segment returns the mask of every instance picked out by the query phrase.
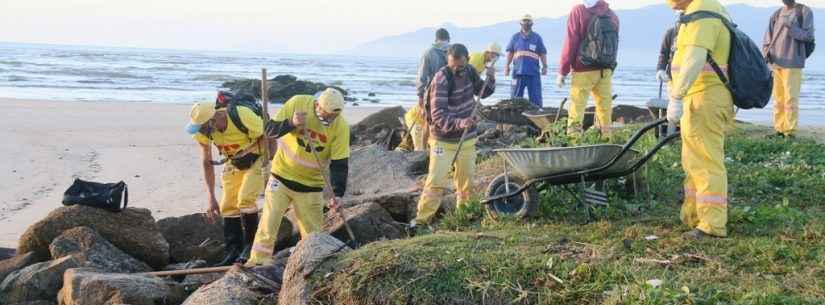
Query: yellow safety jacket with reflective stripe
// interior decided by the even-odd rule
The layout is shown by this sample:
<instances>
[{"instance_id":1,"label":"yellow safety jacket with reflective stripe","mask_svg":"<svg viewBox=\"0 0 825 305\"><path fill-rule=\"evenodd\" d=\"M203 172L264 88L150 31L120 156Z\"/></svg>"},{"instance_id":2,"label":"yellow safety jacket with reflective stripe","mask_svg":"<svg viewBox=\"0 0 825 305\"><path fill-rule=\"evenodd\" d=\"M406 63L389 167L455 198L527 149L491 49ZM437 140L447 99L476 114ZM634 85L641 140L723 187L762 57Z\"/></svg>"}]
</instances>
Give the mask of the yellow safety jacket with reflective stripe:
<instances>
[{"instance_id":1,"label":"yellow safety jacket with reflective stripe","mask_svg":"<svg viewBox=\"0 0 825 305\"><path fill-rule=\"evenodd\" d=\"M469 60L469 64L474 67L479 74L481 74L485 71L486 67L486 63L485 52L477 52L471 54Z\"/></svg>"},{"instance_id":2,"label":"yellow safety jacket with reflective stripe","mask_svg":"<svg viewBox=\"0 0 825 305\"><path fill-rule=\"evenodd\" d=\"M279 111L275 117L275 121L291 120L295 112L306 112L306 126L310 138L321 160L321 166L327 167L330 160L339 160L349 158L350 154L350 132L348 123L342 116L338 116L329 126L325 126L315 113L315 97L308 95L297 95L288 100ZM320 171L320 167L305 138L303 130L295 129L277 140L278 148L272 161L271 172L288 180L310 187L323 188L325 183Z\"/></svg>"},{"instance_id":3,"label":"yellow safety jacket with reflective stripe","mask_svg":"<svg viewBox=\"0 0 825 305\"><path fill-rule=\"evenodd\" d=\"M731 34L720 19L706 18L683 24L679 28L676 44L676 51L672 60L672 71L674 80L680 79L679 74L683 72L682 63L687 62L688 46L698 47L706 49L719 66L726 72L729 59ZM725 85L707 63L704 69L688 91L687 95L695 94L706 90L711 87ZM716 0L693 0L684 11L686 15L700 11L707 11L717 13L724 16L729 16L724 7Z\"/></svg>"},{"instance_id":4,"label":"yellow safety jacket with reflective stripe","mask_svg":"<svg viewBox=\"0 0 825 305\"><path fill-rule=\"evenodd\" d=\"M209 137L199 132L192 137L200 144L207 145L211 142L216 146L221 155L230 157L256 143L258 139L263 134L263 125L261 117L254 113L251 109L244 107L238 107L238 113L241 121L248 130L248 134L240 130L227 115L227 128L222 132L214 129ZM226 111L226 109L221 109L218 111Z\"/></svg>"}]
</instances>

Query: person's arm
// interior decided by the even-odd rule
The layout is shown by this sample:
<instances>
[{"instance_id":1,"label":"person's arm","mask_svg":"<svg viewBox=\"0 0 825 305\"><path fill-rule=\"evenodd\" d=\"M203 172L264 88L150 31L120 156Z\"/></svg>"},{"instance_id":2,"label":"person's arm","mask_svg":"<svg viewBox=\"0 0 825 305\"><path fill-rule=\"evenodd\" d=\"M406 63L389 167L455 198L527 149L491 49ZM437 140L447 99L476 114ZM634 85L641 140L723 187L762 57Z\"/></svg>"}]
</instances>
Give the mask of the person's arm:
<instances>
[{"instance_id":1,"label":"person's arm","mask_svg":"<svg viewBox=\"0 0 825 305\"><path fill-rule=\"evenodd\" d=\"M506 63L504 67L504 72L505 76L509 76L510 68L512 64L514 57L514 39L511 38L511 40L508 44L506 50L507 54L506 59Z\"/></svg>"},{"instance_id":2,"label":"person's arm","mask_svg":"<svg viewBox=\"0 0 825 305\"><path fill-rule=\"evenodd\" d=\"M200 143L201 149L202 161L203 175L207 190L208 198L207 217L210 221L214 221L219 214L219 208L215 193L215 179L214 166L212 163L212 154L211 145Z\"/></svg>"},{"instance_id":3,"label":"person's arm","mask_svg":"<svg viewBox=\"0 0 825 305\"><path fill-rule=\"evenodd\" d=\"M333 191L336 197L344 197L346 192L346 188L348 176L348 158L337 160L332 160L329 167L330 169L330 178Z\"/></svg>"},{"instance_id":4,"label":"person's arm","mask_svg":"<svg viewBox=\"0 0 825 305\"><path fill-rule=\"evenodd\" d=\"M294 106L296 97L294 97L286 101L276 114L267 125L267 134L270 139L277 139L295 130L299 124L303 124L303 116L307 114L300 114L295 112Z\"/></svg>"},{"instance_id":5,"label":"person's arm","mask_svg":"<svg viewBox=\"0 0 825 305\"><path fill-rule=\"evenodd\" d=\"M762 49L763 55L767 60L769 57L770 47L773 42L774 36L774 27L778 14L776 13L771 16L768 26L768 28L763 39L763 44Z\"/></svg>"},{"instance_id":6,"label":"person's arm","mask_svg":"<svg viewBox=\"0 0 825 305\"><path fill-rule=\"evenodd\" d=\"M812 11L806 7L802 7L802 19L801 24L792 24L789 28L789 33L795 40L805 42L809 42L815 40L814 31L814 21Z\"/></svg>"},{"instance_id":7,"label":"person's arm","mask_svg":"<svg viewBox=\"0 0 825 305\"><path fill-rule=\"evenodd\" d=\"M430 98L430 109L432 124L431 126L438 129L443 132L448 133L462 131L462 130L459 126L459 119L455 117L449 109L448 82L443 73L439 72L434 76L431 88L432 90Z\"/></svg>"},{"instance_id":8,"label":"person's arm","mask_svg":"<svg viewBox=\"0 0 825 305\"><path fill-rule=\"evenodd\" d=\"M423 97L427 86L429 83L429 77L430 73L429 64L430 66L429 57L429 52L425 52L420 61L417 77L416 87L418 96Z\"/></svg>"},{"instance_id":9,"label":"person's arm","mask_svg":"<svg viewBox=\"0 0 825 305\"><path fill-rule=\"evenodd\" d=\"M684 50L685 54L685 59L680 66L680 72L674 81L671 93L671 97L677 100L682 100L690 88L699 76L707 62L708 50L702 47L691 45L687 45Z\"/></svg>"},{"instance_id":10,"label":"person's arm","mask_svg":"<svg viewBox=\"0 0 825 305\"><path fill-rule=\"evenodd\" d=\"M475 79L473 86L474 91L474 95L477 95L481 99L487 98L493 94L495 90L495 82L496 82L494 73L495 71L493 67L489 67L486 74L487 80L483 80L479 77ZM486 90L485 87L485 82L486 84Z\"/></svg>"},{"instance_id":11,"label":"person's arm","mask_svg":"<svg viewBox=\"0 0 825 305\"><path fill-rule=\"evenodd\" d=\"M559 73L562 76L566 76L571 72L573 64L576 59L580 43L581 43L581 37L578 24L580 21L581 15L578 9L574 9L569 15L566 34L560 56Z\"/></svg>"},{"instance_id":12,"label":"person's arm","mask_svg":"<svg viewBox=\"0 0 825 305\"><path fill-rule=\"evenodd\" d=\"M674 28L670 28L665 34L661 45L660 54L657 66L658 71L666 70L670 62L671 58L670 59L671 54L673 41L675 30Z\"/></svg>"}]
</instances>

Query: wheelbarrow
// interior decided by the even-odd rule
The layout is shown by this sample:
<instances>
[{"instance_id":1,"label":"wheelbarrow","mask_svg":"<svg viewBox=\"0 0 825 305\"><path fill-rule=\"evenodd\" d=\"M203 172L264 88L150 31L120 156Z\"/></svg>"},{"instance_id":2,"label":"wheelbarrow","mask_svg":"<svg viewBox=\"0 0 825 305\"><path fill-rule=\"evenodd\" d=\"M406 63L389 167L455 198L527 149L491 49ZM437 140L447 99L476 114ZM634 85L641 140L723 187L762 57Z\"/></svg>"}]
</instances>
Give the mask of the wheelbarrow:
<instances>
[{"instance_id":1,"label":"wheelbarrow","mask_svg":"<svg viewBox=\"0 0 825 305\"><path fill-rule=\"evenodd\" d=\"M508 149L495 150L505 161L505 172L497 177L488 185L486 193L487 198L481 202L494 218L504 215L528 219L537 209L540 201L538 190L558 185L571 194L578 202L587 208L588 216L593 219L591 210L594 205L607 205L608 197L606 193L587 187L588 183L598 182L625 177L633 174L647 162L663 147L675 139L680 137L680 133L674 133L660 139L645 155L632 148L649 130L654 130L667 123L667 119L660 119L641 128L623 145L607 144L558 148ZM579 194L574 189L575 185L581 185ZM509 172L508 167L512 167L513 173Z\"/></svg>"}]
</instances>

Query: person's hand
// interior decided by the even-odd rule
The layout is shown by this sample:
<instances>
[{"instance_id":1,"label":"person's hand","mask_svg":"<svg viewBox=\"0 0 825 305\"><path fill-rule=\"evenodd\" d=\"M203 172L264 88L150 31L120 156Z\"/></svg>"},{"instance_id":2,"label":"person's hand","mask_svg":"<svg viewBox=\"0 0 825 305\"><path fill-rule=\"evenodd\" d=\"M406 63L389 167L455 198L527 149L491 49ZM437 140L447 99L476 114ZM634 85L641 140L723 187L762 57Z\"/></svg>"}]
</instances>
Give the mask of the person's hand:
<instances>
[{"instance_id":1,"label":"person's hand","mask_svg":"<svg viewBox=\"0 0 825 305\"><path fill-rule=\"evenodd\" d=\"M293 126L299 129L303 127L305 125L306 121L306 112L295 112L292 118L292 122Z\"/></svg>"},{"instance_id":2,"label":"person's hand","mask_svg":"<svg viewBox=\"0 0 825 305\"><path fill-rule=\"evenodd\" d=\"M541 70L541 74L543 75L547 75L548 71L548 67L547 66L543 66Z\"/></svg>"},{"instance_id":3,"label":"person's hand","mask_svg":"<svg viewBox=\"0 0 825 305\"><path fill-rule=\"evenodd\" d=\"M666 83L671 81L671 79L667 71L663 70L658 70L656 76L657 80Z\"/></svg>"},{"instance_id":4,"label":"person's hand","mask_svg":"<svg viewBox=\"0 0 825 305\"><path fill-rule=\"evenodd\" d=\"M509 76L510 74L510 66L508 65L506 65L504 69L504 74L505 76Z\"/></svg>"},{"instance_id":5,"label":"person's hand","mask_svg":"<svg viewBox=\"0 0 825 305\"><path fill-rule=\"evenodd\" d=\"M327 204L327 208L331 210L336 210L340 208L341 206L342 201L341 197L333 196L335 197L330 198Z\"/></svg>"},{"instance_id":6,"label":"person's hand","mask_svg":"<svg viewBox=\"0 0 825 305\"><path fill-rule=\"evenodd\" d=\"M471 116L471 117L464 119L459 122L458 127L461 129L466 129L476 125L478 122L478 118L475 116Z\"/></svg>"},{"instance_id":7,"label":"person's hand","mask_svg":"<svg viewBox=\"0 0 825 305\"><path fill-rule=\"evenodd\" d=\"M219 218L220 214L220 210L219 205L217 201L213 196L209 201L208 206L206 213L206 215L208 223L213 224L217 222L215 221Z\"/></svg>"},{"instance_id":8,"label":"person's hand","mask_svg":"<svg viewBox=\"0 0 825 305\"><path fill-rule=\"evenodd\" d=\"M559 74L557 75L556 84L558 88L563 88L566 82L566 76Z\"/></svg>"},{"instance_id":9,"label":"person's hand","mask_svg":"<svg viewBox=\"0 0 825 305\"><path fill-rule=\"evenodd\" d=\"M495 78L495 74L496 70L495 67L491 66L486 68L486 74L488 79L493 79Z\"/></svg>"},{"instance_id":10,"label":"person's hand","mask_svg":"<svg viewBox=\"0 0 825 305\"><path fill-rule=\"evenodd\" d=\"M683 115L683 100L671 99L668 105L667 110L667 119L670 123L675 124L679 124L680 121Z\"/></svg>"}]
</instances>

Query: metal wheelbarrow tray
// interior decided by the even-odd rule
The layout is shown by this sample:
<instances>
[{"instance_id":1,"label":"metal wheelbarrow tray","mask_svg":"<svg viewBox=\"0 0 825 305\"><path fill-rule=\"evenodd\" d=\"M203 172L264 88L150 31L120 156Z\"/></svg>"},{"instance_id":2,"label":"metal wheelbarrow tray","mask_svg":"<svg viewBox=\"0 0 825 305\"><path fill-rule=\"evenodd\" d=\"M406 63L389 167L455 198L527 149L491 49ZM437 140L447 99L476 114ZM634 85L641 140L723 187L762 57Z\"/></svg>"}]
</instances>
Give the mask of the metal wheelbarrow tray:
<instances>
[{"instance_id":1,"label":"metal wheelbarrow tray","mask_svg":"<svg viewBox=\"0 0 825 305\"><path fill-rule=\"evenodd\" d=\"M681 135L675 133L663 138L645 154L632 149L645 133L666 123L667 119L662 119L645 126L635 133L625 145L607 144L562 148L512 149L495 150L506 160L507 165L513 169L516 175L502 174L489 184L487 194L488 198L482 201L493 215L504 213L528 218L539 204L535 185L541 183L551 186L600 181L627 176L634 173L648 161L663 147ZM524 206L515 211L503 210L495 207L503 202L510 204L510 199L527 192L515 201Z\"/></svg>"}]
</instances>

